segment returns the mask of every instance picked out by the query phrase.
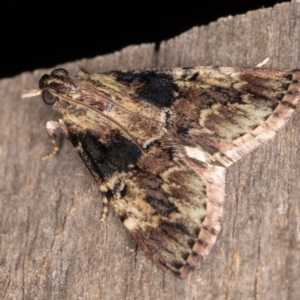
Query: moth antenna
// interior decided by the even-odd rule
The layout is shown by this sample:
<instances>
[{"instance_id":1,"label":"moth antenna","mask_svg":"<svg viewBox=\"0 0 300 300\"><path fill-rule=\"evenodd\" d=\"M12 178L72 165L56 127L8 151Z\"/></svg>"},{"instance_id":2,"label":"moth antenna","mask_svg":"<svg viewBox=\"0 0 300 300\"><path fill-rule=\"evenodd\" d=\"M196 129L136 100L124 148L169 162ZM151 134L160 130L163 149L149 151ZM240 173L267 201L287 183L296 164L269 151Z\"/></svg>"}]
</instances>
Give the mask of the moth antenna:
<instances>
[{"instance_id":1,"label":"moth antenna","mask_svg":"<svg viewBox=\"0 0 300 300\"><path fill-rule=\"evenodd\" d=\"M37 96L41 95L42 91L41 89L35 89L31 90L25 90L23 94L20 96L23 98L28 98Z\"/></svg>"},{"instance_id":2,"label":"moth antenna","mask_svg":"<svg viewBox=\"0 0 300 300\"><path fill-rule=\"evenodd\" d=\"M262 62L258 63L255 67L260 68L264 66L269 62L269 58L267 58L269 57L265 58Z\"/></svg>"}]
</instances>

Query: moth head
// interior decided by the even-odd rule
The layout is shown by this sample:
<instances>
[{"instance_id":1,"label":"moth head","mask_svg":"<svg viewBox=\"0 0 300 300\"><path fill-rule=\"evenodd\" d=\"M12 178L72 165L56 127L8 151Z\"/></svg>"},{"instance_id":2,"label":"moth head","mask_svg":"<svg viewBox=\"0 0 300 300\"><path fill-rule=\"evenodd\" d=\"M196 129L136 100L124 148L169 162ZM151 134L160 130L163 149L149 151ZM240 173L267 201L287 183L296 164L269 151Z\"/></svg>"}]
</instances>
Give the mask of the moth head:
<instances>
[{"instance_id":1,"label":"moth head","mask_svg":"<svg viewBox=\"0 0 300 300\"><path fill-rule=\"evenodd\" d=\"M77 93L77 87L68 75L68 72L62 68L58 68L53 71L49 74L45 74L40 78L39 83L39 88L41 91L43 102L48 105L53 105L60 97L64 98L71 94Z\"/></svg>"}]
</instances>

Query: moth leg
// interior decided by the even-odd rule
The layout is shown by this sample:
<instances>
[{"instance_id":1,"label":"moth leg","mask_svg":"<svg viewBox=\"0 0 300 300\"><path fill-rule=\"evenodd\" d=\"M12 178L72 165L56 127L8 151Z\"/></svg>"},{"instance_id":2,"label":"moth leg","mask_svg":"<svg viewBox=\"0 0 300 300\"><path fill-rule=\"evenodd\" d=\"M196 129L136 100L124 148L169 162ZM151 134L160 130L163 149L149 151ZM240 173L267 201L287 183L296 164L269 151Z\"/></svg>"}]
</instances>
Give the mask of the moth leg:
<instances>
[{"instance_id":1,"label":"moth leg","mask_svg":"<svg viewBox=\"0 0 300 300\"><path fill-rule=\"evenodd\" d=\"M103 220L104 222L107 216L108 208L108 201L107 197L103 196L102 200L103 206L103 210L102 215L100 221L102 222Z\"/></svg>"},{"instance_id":2,"label":"moth leg","mask_svg":"<svg viewBox=\"0 0 300 300\"><path fill-rule=\"evenodd\" d=\"M42 157L42 160L46 160L56 155L59 150L59 148L56 142L56 135L55 130L58 128L60 128L65 135L68 136L66 127L61 119L57 120L59 121L50 121L46 122L46 131L49 137L52 144L53 148L52 152Z\"/></svg>"}]
</instances>

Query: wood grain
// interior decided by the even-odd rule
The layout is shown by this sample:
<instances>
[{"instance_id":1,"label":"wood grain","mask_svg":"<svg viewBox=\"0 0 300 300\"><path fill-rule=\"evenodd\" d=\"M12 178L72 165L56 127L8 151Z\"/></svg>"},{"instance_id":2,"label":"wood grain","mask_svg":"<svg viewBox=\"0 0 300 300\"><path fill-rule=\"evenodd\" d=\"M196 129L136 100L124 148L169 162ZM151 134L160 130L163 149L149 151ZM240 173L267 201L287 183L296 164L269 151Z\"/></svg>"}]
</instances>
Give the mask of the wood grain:
<instances>
[{"instance_id":1,"label":"wood grain","mask_svg":"<svg viewBox=\"0 0 300 300\"><path fill-rule=\"evenodd\" d=\"M222 231L210 255L191 276L187 282L163 273L150 262L136 246L129 234L110 209L106 223L100 223L102 208L100 195L92 178L68 141L60 138L60 154L47 162L40 159L52 149L44 128L45 121L57 118L56 113L37 98L20 100L22 90L36 87L38 79L47 70L38 70L31 74L26 72L14 78L0 80L0 163L0 299L300 299L300 151L298 145L300 138L300 113L299 108L284 130L266 146L245 157L229 169L226 184L226 209ZM239 66L253 66L269 56L270 62L267 67L300 68L300 3L294 2L281 4L269 9L264 9L233 17L224 18L203 27L196 27L171 40L162 43L157 53L153 44L129 47L113 54L63 65L72 75L80 66L92 72L114 69L208 65Z\"/></svg>"}]
</instances>

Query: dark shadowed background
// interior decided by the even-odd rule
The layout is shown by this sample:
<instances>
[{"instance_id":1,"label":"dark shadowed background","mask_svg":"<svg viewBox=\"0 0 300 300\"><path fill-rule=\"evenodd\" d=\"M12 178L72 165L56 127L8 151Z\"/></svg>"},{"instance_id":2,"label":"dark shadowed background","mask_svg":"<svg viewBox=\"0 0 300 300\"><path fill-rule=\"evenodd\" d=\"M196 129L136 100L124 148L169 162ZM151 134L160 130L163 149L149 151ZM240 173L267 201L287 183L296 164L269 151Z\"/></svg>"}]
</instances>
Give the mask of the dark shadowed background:
<instances>
[{"instance_id":1,"label":"dark shadowed background","mask_svg":"<svg viewBox=\"0 0 300 300\"><path fill-rule=\"evenodd\" d=\"M141 1L138 8L124 1L120 4L99 1L95 4L84 1L79 5L74 2L65 2L61 3L57 2L43 1L38 4L29 3L16 4L12 2L2 5L0 22L1 34L1 54L2 60L0 70L0 78L13 76L23 71L31 71L38 68L48 68L58 64L82 58L89 58L119 50L129 45L154 42L158 45L162 40L166 40L174 37L194 26L205 25L220 18L230 15L243 14L250 10L254 10L265 7L269 7L281 2L277 0L253 0L249 1L225 0L210 0L194 2L185 1L180 4L175 4L166 7L152 1Z\"/></svg>"}]
</instances>

